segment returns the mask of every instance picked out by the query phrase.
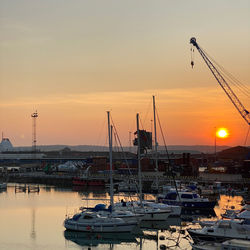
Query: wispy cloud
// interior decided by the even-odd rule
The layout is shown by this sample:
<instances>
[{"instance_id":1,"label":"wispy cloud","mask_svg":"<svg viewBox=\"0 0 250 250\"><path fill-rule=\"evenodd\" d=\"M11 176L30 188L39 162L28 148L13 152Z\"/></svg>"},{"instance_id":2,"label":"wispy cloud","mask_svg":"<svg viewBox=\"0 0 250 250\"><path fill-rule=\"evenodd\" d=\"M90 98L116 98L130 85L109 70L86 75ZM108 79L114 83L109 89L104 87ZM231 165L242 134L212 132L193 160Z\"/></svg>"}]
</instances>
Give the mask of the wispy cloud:
<instances>
[{"instance_id":1,"label":"wispy cloud","mask_svg":"<svg viewBox=\"0 0 250 250\"><path fill-rule=\"evenodd\" d=\"M201 102L209 103L215 101L218 95L217 89L213 88L199 88L183 89L177 88L179 89L162 89L154 90L156 89L142 91L112 92L100 92L81 94L70 94L50 95L39 97L19 98L14 101L2 101L0 104L1 107L12 106L23 106L32 105L36 103L40 105L63 104L95 105L102 105L106 103L114 104L127 105L139 105L143 103L148 102L149 98L154 94L158 97L158 103L173 103L171 104L179 103L177 104L193 103L194 101Z\"/></svg>"}]
</instances>

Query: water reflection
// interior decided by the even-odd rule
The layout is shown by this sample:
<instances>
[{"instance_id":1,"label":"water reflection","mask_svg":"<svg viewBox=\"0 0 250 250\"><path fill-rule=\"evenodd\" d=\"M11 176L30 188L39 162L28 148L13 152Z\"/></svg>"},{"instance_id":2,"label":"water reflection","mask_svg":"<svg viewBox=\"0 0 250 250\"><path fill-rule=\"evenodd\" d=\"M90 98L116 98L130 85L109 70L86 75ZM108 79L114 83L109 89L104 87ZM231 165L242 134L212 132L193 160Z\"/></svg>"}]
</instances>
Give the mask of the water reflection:
<instances>
[{"instance_id":1,"label":"water reflection","mask_svg":"<svg viewBox=\"0 0 250 250\"><path fill-rule=\"evenodd\" d=\"M165 221L142 221L139 228L132 234L130 233L87 233L83 232L67 231L69 230L64 231L64 236L67 241L73 242L82 247L87 246L98 246L102 249L107 244L111 247L116 244L121 245L119 244L129 243L129 248L133 249L137 248L138 245L140 249L163 249L170 248L174 247L174 249L191 249L190 243L191 239L189 235L186 230L186 227L182 225L182 222L180 218L170 218Z\"/></svg>"},{"instance_id":2,"label":"water reflection","mask_svg":"<svg viewBox=\"0 0 250 250\"><path fill-rule=\"evenodd\" d=\"M169 226L181 226L181 222L182 222L181 218L169 218L165 221L141 221L140 226L141 229L161 230L167 230L171 227Z\"/></svg>"},{"instance_id":3,"label":"water reflection","mask_svg":"<svg viewBox=\"0 0 250 250\"><path fill-rule=\"evenodd\" d=\"M32 212L31 223L31 233L30 235L33 240L37 239L36 238L36 231L35 227L36 221L36 209L34 208L32 208Z\"/></svg>"},{"instance_id":4,"label":"water reflection","mask_svg":"<svg viewBox=\"0 0 250 250\"><path fill-rule=\"evenodd\" d=\"M79 232L64 230L64 235L65 239L73 242L81 246L97 246L100 244L107 244L112 245L124 243L138 243L135 234L127 233L91 233Z\"/></svg>"},{"instance_id":5,"label":"water reflection","mask_svg":"<svg viewBox=\"0 0 250 250\"><path fill-rule=\"evenodd\" d=\"M0 242L0 249L56 249L77 249L84 246L98 246L98 249L108 248L115 245L115 249L158 249L163 245L177 249L191 249L190 242L190 238L186 230L187 227L195 228L195 222L204 218L219 218L221 213L224 213L226 208L234 207L239 210L243 207L241 205L243 197L239 196L234 197L222 195L218 198L218 204L215 209L205 210L183 210L182 218L170 218L166 221L153 222L142 222L141 227L141 231L137 234L120 233L118 234L92 234L88 233L64 231L62 223L65 217L66 211L72 212L82 206L94 206L104 200L109 198L109 194L105 190L91 189L87 189L75 191L69 188L57 188L49 186L40 185L40 193L15 192L15 184L9 184L6 190L1 190L0 195L0 219L2 227ZM120 192L119 196L115 196L115 200L121 199L126 196ZM71 247L65 246L65 239L69 245ZM129 245L124 247L125 244Z\"/></svg>"}]
</instances>

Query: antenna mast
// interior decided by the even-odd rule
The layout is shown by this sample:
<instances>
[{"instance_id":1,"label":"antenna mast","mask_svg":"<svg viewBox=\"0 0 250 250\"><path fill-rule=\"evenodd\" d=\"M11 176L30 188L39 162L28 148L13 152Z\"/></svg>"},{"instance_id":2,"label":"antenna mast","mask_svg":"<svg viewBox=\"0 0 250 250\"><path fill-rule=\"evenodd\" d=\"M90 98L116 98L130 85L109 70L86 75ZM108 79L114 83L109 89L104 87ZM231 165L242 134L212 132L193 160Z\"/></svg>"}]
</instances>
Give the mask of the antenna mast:
<instances>
[{"instance_id":1,"label":"antenna mast","mask_svg":"<svg viewBox=\"0 0 250 250\"><path fill-rule=\"evenodd\" d=\"M35 152L36 152L36 141L37 143L36 136L36 119L38 116L38 114L36 110L35 112L31 114L32 120L32 151Z\"/></svg>"}]
</instances>

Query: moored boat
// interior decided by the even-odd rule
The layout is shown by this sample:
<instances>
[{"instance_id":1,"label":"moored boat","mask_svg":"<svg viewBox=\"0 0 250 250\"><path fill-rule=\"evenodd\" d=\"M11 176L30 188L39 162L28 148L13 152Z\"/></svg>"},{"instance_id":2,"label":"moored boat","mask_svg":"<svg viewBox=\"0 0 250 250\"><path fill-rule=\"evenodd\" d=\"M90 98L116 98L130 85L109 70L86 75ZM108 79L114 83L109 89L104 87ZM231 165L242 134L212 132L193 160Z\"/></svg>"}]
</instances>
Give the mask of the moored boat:
<instances>
[{"instance_id":1,"label":"moored boat","mask_svg":"<svg viewBox=\"0 0 250 250\"><path fill-rule=\"evenodd\" d=\"M105 217L120 218L127 222L135 222L139 223L142 220L143 214L136 214L133 212L128 210L112 209L112 207L110 205L107 209L105 204L98 204L93 208L80 208L82 211L87 210L85 211L90 211L97 212L99 216Z\"/></svg>"},{"instance_id":2,"label":"moored boat","mask_svg":"<svg viewBox=\"0 0 250 250\"><path fill-rule=\"evenodd\" d=\"M213 242L202 242L198 244L192 244L192 249L195 250L249 250L250 248L250 241L245 240L231 239L233 240L228 240L221 243Z\"/></svg>"},{"instance_id":3,"label":"moored boat","mask_svg":"<svg viewBox=\"0 0 250 250\"><path fill-rule=\"evenodd\" d=\"M169 205L175 205L180 206L184 208L197 209L212 209L216 205L216 201L209 201L209 199L200 197L200 195L196 193L192 192L183 191L179 191L178 193L175 191L174 191L167 193L165 196L161 195L158 196L158 201Z\"/></svg>"},{"instance_id":4,"label":"moored boat","mask_svg":"<svg viewBox=\"0 0 250 250\"><path fill-rule=\"evenodd\" d=\"M94 211L90 212L85 210L81 212L76 214L72 217L67 217L64 222L65 229L67 229L84 232L114 232L112 233L119 232L130 232L137 226L139 222L135 219L136 217L131 214L128 216L130 217L127 221L118 216L117 212L113 214L114 201L113 198L113 186L112 165L113 167L112 160L112 131L113 127L110 124L110 114L111 113L107 112L108 118L108 125L109 147L110 173L110 211L105 211L105 214L100 214L100 211ZM126 213L122 213L121 216L125 217Z\"/></svg>"},{"instance_id":5,"label":"moored boat","mask_svg":"<svg viewBox=\"0 0 250 250\"><path fill-rule=\"evenodd\" d=\"M85 232L109 232L107 233L116 232L131 232L136 227L138 223L137 222L133 222L129 223L120 218L107 217L103 217L98 214L99 213L93 212L85 212L85 211L74 215L73 217L69 217L65 219L64 224L65 228L69 230Z\"/></svg>"},{"instance_id":6,"label":"moored boat","mask_svg":"<svg viewBox=\"0 0 250 250\"><path fill-rule=\"evenodd\" d=\"M219 220L210 226L205 226L201 229L188 229L188 231L190 235L195 243L201 241L199 240L206 241L212 241L221 242L230 239L237 239L250 240L250 228L249 221L245 220L239 221L241 220Z\"/></svg>"},{"instance_id":7,"label":"moored boat","mask_svg":"<svg viewBox=\"0 0 250 250\"><path fill-rule=\"evenodd\" d=\"M151 206L148 202L144 202L140 203L140 201L136 202L135 201L133 202L125 202L115 203L114 206L116 209L128 211L127 210L134 212L136 214L141 214L143 215L142 220L145 221L158 221L167 220L173 213L173 211L168 207L162 208Z\"/></svg>"}]
</instances>

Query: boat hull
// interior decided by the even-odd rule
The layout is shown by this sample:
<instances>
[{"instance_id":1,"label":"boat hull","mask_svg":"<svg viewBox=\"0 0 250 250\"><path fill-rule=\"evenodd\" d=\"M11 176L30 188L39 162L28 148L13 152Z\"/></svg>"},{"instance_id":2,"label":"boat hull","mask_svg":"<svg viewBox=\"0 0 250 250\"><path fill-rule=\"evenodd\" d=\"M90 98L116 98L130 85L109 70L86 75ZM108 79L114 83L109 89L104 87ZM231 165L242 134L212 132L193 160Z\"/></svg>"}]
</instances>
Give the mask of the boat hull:
<instances>
[{"instance_id":1,"label":"boat hull","mask_svg":"<svg viewBox=\"0 0 250 250\"><path fill-rule=\"evenodd\" d=\"M101 224L101 225L97 223L78 223L71 220L67 220L67 218L64 222L64 227L68 230L70 230L82 232L106 232L110 233L119 232L130 232L138 225L135 223L129 223L131 224L125 223L119 223L115 224L105 223Z\"/></svg>"},{"instance_id":2,"label":"boat hull","mask_svg":"<svg viewBox=\"0 0 250 250\"><path fill-rule=\"evenodd\" d=\"M224 242L225 240L234 239L239 239L250 240L250 234L243 234L239 236L233 235L232 236L226 235L221 235L205 234L197 232L196 232L193 230L188 230L188 232L192 238L194 242L195 243L199 243L201 241L205 241L220 242Z\"/></svg>"},{"instance_id":3,"label":"boat hull","mask_svg":"<svg viewBox=\"0 0 250 250\"><path fill-rule=\"evenodd\" d=\"M216 204L216 201L200 202L185 202L169 200L164 199L163 198L162 203L170 205L181 206L182 208L189 209L213 209Z\"/></svg>"}]
</instances>

